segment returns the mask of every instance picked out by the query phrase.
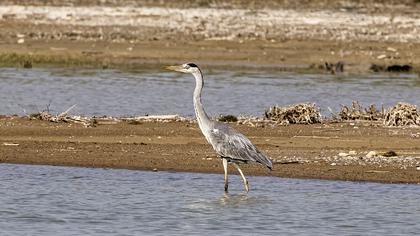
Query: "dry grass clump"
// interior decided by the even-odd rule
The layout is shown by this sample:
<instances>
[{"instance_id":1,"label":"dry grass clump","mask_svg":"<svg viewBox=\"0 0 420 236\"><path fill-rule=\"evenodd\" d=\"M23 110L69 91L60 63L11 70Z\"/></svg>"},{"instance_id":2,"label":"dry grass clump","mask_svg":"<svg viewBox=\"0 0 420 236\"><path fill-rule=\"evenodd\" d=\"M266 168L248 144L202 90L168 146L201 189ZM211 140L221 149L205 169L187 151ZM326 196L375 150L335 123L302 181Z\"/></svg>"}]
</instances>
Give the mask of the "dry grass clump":
<instances>
[{"instance_id":1,"label":"dry grass clump","mask_svg":"<svg viewBox=\"0 0 420 236\"><path fill-rule=\"evenodd\" d=\"M222 116L218 117L218 120L222 122L237 122L238 120L238 118L236 116L232 115L220 115Z\"/></svg>"},{"instance_id":2,"label":"dry grass clump","mask_svg":"<svg viewBox=\"0 0 420 236\"><path fill-rule=\"evenodd\" d=\"M384 124L387 126L413 126L420 125L420 111L417 110L417 106L408 103L404 103L400 102L395 106L386 110L384 120Z\"/></svg>"},{"instance_id":3,"label":"dry grass clump","mask_svg":"<svg viewBox=\"0 0 420 236\"><path fill-rule=\"evenodd\" d=\"M68 122L67 117L68 116L62 115L53 115L51 114L47 111L41 111L43 112L34 113L29 115L29 118L34 119L42 120L47 121L59 123L57 122Z\"/></svg>"},{"instance_id":4,"label":"dry grass clump","mask_svg":"<svg viewBox=\"0 0 420 236\"><path fill-rule=\"evenodd\" d=\"M321 123L321 115L318 107L315 106L315 104L306 103L302 103L286 107L282 107L274 106L265 111L265 116L267 119L275 121L283 125L292 124L306 124Z\"/></svg>"},{"instance_id":5,"label":"dry grass clump","mask_svg":"<svg viewBox=\"0 0 420 236\"><path fill-rule=\"evenodd\" d=\"M62 122L69 122L70 120L70 116L69 118L68 113L77 105L74 105L69 108L65 111L57 115L54 115L50 114L50 112L49 105L48 105L46 110L37 113L31 114L28 116L32 119L36 119L48 121L53 122L57 122L55 123Z\"/></svg>"},{"instance_id":6,"label":"dry grass clump","mask_svg":"<svg viewBox=\"0 0 420 236\"><path fill-rule=\"evenodd\" d=\"M75 116L69 116L68 113L77 105L74 105L69 108L65 111L59 114L55 115L51 114L49 110L49 105L48 105L46 110L45 110L41 112L30 114L29 117L31 119L35 119L47 121L57 123L65 122L66 123L78 123L82 124L86 127L95 127L97 123L96 119L91 118L87 117Z\"/></svg>"},{"instance_id":7,"label":"dry grass clump","mask_svg":"<svg viewBox=\"0 0 420 236\"><path fill-rule=\"evenodd\" d=\"M86 127L95 127L97 124L97 120L89 117L74 116L70 116L66 113L64 112L57 115L50 114L48 111L41 111L43 112L34 113L29 115L29 119L42 120L57 123L78 123L83 125Z\"/></svg>"},{"instance_id":8,"label":"dry grass clump","mask_svg":"<svg viewBox=\"0 0 420 236\"><path fill-rule=\"evenodd\" d=\"M373 104L366 108L362 107L359 103L358 101L353 101L351 107L343 105L341 110L339 114L339 119L342 120L364 120L375 121L380 120L384 118L384 114L383 110L379 111L377 110L375 105Z\"/></svg>"}]
</instances>

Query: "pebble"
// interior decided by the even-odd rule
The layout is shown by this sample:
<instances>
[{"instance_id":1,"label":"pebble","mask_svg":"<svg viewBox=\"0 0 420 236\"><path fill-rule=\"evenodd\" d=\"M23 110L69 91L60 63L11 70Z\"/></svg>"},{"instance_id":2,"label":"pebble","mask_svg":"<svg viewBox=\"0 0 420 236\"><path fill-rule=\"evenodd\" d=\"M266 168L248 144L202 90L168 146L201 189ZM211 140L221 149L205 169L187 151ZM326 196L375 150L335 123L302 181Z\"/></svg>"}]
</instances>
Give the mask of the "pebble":
<instances>
[{"instance_id":1,"label":"pebble","mask_svg":"<svg viewBox=\"0 0 420 236\"><path fill-rule=\"evenodd\" d=\"M18 45L19 44L22 44L26 41L22 38L21 38L17 40Z\"/></svg>"},{"instance_id":2,"label":"pebble","mask_svg":"<svg viewBox=\"0 0 420 236\"><path fill-rule=\"evenodd\" d=\"M396 52L398 51L394 48L390 47L389 47L388 46L387 51Z\"/></svg>"},{"instance_id":3,"label":"pebble","mask_svg":"<svg viewBox=\"0 0 420 236\"><path fill-rule=\"evenodd\" d=\"M376 58L378 59L382 59L386 58L386 55L384 54L380 55Z\"/></svg>"},{"instance_id":4,"label":"pebble","mask_svg":"<svg viewBox=\"0 0 420 236\"><path fill-rule=\"evenodd\" d=\"M417 165L416 170L419 170L420 172L420 166L418 166Z\"/></svg>"},{"instance_id":5,"label":"pebble","mask_svg":"<svg viewBox=\"0 0 420 236\"><path fill-rule=\"evenodd\" d=\"M342 157L346 157L350 154L346 153L342 153L344 152L340 153L339 152L338 156Z\"/></svg>"},{"instance_id":6,"label":"pebble","mask_svg":"<svg viewBox=\"0 0 420 236\"><path fill-rule=\"evenodd\" d=\"M19 144L17 143L8 143L6 142L2 144L5 146L19 146Z\"/></svg>"},{"instance_id":7,"label":"pebble","mask_svg":"<svg viewBox=\"0 0 420 236\"><path fill-rule=\"evenodd\" d=\"M391 150L389 151L382 154L382 155L386 157L394 157L398 156L396 152Z\"/></svg>"},{"instance_id":8,"label":"pebble","mask_svg":"<svg viewBox=\"0 0 420 236\"><path fill-rule=\"evenodd\" d=\"M332 166L336 166L338 164L334 162L334 163L329 164Z\"/></svg>"},{"instance_id":9,"label":"pebble","mask_svg":"<svg viewBox=\"0 0 420 236\"><path fill-rule=\"evenodd\" d=\"M371 158L377 156L377 152L375 151L370 151L370 152L366 154L367 159L368 158Z\"/></svg>"},{"instance_id":10,"label":"pebble","mask_svg":"<svg viewBox=\"0 0 420 236\"><path fill-rule=\"evenodd\" d=\"M153 172L157 172L158 170L159 169L155 168L154 167Z\"/></svg>"},{"instance_id":11,"label":"pebble","mask_svg":"<svg viewBox=\"0 0 420 236\"><path fill-rule=\"evenodd\" d=\"M359 160L359 158L355 156L346 156L348 157L344 157L344 160L350 161Z\"/></svg>"},{"instance_id":12,"label":"pebble","mask_svg":"<svg viewBox=\"0 0 420 236\"><path fill-rule=\"evenodd\" d=\"M357 153L357 152L352 150L351 152L350 150L348 154L353 156L358 154Z\"/></svg>"}]
</instances>

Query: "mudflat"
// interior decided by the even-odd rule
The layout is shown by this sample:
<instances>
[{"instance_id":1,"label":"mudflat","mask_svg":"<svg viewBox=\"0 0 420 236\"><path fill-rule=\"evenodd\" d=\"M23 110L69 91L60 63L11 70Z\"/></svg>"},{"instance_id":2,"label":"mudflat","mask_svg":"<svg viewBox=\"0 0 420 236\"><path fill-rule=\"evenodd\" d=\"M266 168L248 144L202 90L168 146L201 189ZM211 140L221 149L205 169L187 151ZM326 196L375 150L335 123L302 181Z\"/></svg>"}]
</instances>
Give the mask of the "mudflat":
<instances>
[{"instance_id":1,"label":"mudflat","mask_svg":"<svg viewBox=\"0 0 420 236\"><path fill-rule=\"evenodd\" d=\"M106 68L160 67L164 65L191 62L208 67L240 67L271 68L278 70L326 70L325 64L344 65L344 73L375 73L371 68L387 73L388 66L408 69L401 72L418 73L420 68L420 41L418 12L420 8L418 1L352 1L263 1L244 0L236 1L188 1L180 0L167 2L119 0L107 1L54 0L42 1L5 0L0 5L0 66L29 68L59 66ZM73 166L218 173L223 172L221 162L202 136L196 123L191 122L143 122L136 125L123 121L86 128L80 124L66 123L54 123L13 116L1 116L0 121L0 163L40 164ZM420 183L420 128L387 128L376 122L352 122L328 123L323 124L252 127L246 125L230 124L246 135L274 161L274 170L270 171L258 165L244 165L244 174L300 178L309 178L396 183Z\"/></svg>"},{"instance_id":2,"label":"mudflat","mask_svg":"<svg viewBox=\"0 0 420 236\"><path fill-rule=\"evenodd\" d=\"M161 171L182 171L191 172L222 173L223 169L221 161L203 137L196 123L190 121L178 122L147 122L131 124L124 121L101 124L95 127L86 128L79 124L67 123L55 123L13 116L3 116L0 120L0 163L12 163L90 167L135 169ZM245 134L259 149L267 154L274 162L274 170L271 171L260 165L242 165L246 175L257 175L300 178L359 181L370 181L390 183L420 183L420 128L387 128L378 123L362 122L344 123L329 123L306 125L268 125L261 127L254 127L232 123L233 127ZM230 168L230 174L237 174L235 168Z\"/></svg>"}]
</instances>

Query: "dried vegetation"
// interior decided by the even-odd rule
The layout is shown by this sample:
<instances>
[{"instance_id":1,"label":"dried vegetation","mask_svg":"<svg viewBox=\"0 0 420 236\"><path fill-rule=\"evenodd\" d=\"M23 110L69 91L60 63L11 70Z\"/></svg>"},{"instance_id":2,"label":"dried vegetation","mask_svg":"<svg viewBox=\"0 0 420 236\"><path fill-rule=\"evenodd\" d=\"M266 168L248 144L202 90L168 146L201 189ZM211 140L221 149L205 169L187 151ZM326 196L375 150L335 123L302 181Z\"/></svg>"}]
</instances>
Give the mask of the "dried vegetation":
<instances>
[{"instance_id":1,"label":"dried vegetation","mask_svg":"<svg viewBox=\"0 0 420 236\"><path fill-rule=\"evenodd\" d=\"M420 111L418 110L416 105L401 102L391 108L378 110L374 104L373 104L368 107L364 107L360 105L358 101L353 101L352 105L348 106L342 105L342 109L338 115L339 121L380 121L386 126L420 126Z\"/></svg>"},{"instance_id":2,"label":"dried vegetation","mask_svg":"<svg viewBox=\"0 0 420 236\"><path fill-rule=\"evenodd\" d=\"M384 114L383 109L379 111L374 104L373 104L368 107L364 107L360 105L358 101L353 101L351 106L348 106L342 105L342 109L338 115L340 120L348 121L349 120L362 120L375 121L380 120L384 118Z\"/></svg>"},{"instance_id":3,"label":"dried vegetation","mask_svg":"<svg viewBox=\"0 0 420 236\"><path fill-rule=\"evenodd\" d=\"M393 107L386 110L384 120L384 124L387 126L419 126L420 124L420 112L415 105L410 104L406 103L398 103L397 105Z\"/></svg>"},{"instance_id":4,"label":"dried vegetation","mask_svg":"<svg viewBox=\"0 0 420 236\"><path fill-rule=\"evenodd\" d=\"M59 114L55 115L51 114L49 110L49 106L47 106L47 109L41 112L30 114L29 117L31 119L36 119L41 120L58 123L62 122L69 123L77 123L82 124L86 127L94 127L96 124L96 120L92 118L87 117L75 116L70 116L68 113L77 105L73 105L65 111Z\"/></svg>"},{"instance_id":5,"label":"dried vegetation","mask_svg":"<svg viewBox=\"0 0 420 236\"><path fill-rule=\"evenodd\" d=\"M364 108L358 101L354 101L351 106L342 105L341 111L337 115L333 115L332 121L371 121L381 123L385 126L420 126L420 112L415 105L404 103L399 103L395 106L387 109L378 110L374 104ZM274 106L267 109L264 117L240 116L238 117L231 115L217 117L218 121L227 122L234 122L251 126L279 125L300 124L310 124L321 123L323 119L321 115L319 107L311 103L302 103L284 107ZM129 124L138 125L144 122L177 122L177 121L194 123L195 119L183 117L176 115L170 115L142 116L125 118L123 117L118 118L112 117L92 117L72 116L68 115L69 111L75 107L75 105L65 111L57 115L52 114L47 110L29 115L29 118L43 120L53 122L79 123L87 127L93 127L99 124L109 124L124 121Z\"/></svg>"},{"instance_id":6,"label":"dried vegetation","mask_svg":"<svg viewBox=\"0 0 420 236\"><path fill-rule=\"evenodd\" d=\"M293 106L284 107L274 106L265 111L265 118L276 122L283 125L292 124L306 124L321 123L321 116L319 108L315 104L307 103L300 103L302 104L291 105Z\"/></svg>"}]
</instances>

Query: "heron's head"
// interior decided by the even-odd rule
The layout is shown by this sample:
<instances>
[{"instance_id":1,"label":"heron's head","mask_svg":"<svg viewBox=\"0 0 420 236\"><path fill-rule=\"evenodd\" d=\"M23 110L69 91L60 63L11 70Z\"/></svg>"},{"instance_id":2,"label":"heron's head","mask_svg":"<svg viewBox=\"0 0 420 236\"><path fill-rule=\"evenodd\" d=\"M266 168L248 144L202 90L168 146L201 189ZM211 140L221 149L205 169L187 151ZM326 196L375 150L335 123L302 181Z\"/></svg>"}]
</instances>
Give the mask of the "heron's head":
<instances>
[{"instance_id":1,"label":"heron's head","mask_svg":"<svg viewBox=\"0 0 420 236\"><path fill-rule=\"evenodd\" d=\"M167 66L166 69L180 72L187 73L194 73L198 71L199 71L199 69L197 65L193 63L184 63L186 64L171 66Z\"/></svg>"}]
</instances>

